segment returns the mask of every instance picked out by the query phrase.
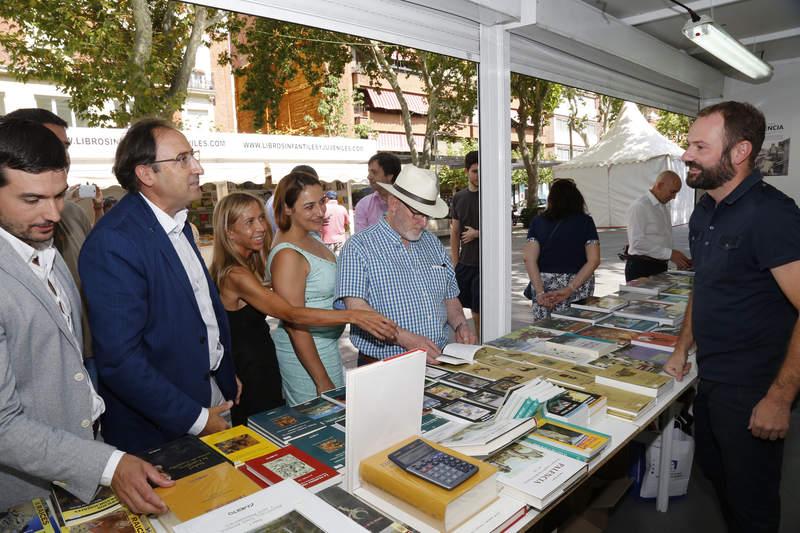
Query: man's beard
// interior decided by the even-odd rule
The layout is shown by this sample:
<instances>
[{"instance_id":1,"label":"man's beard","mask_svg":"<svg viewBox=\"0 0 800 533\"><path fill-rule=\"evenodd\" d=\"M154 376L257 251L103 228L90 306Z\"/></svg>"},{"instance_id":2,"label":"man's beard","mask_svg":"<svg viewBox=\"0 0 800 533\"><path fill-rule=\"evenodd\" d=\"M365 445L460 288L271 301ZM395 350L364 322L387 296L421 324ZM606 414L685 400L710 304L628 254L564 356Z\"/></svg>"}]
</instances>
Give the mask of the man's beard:
<instances>
[{"instance_id":1,"label":"man's beard","mask_svg":"<svg viewBox=\"0 0 800 533\"><path fill-rule=\"evenodd\" d=\"M724 154L715 166L708 168L701 165L695 162L686 162L687 169L697 169L701 172L695 175L687 172L686 181L687 185L696 189L712 190L718 188L733 178L735 174L735 170L728 154Z\"/></svg>"}]
</instances>

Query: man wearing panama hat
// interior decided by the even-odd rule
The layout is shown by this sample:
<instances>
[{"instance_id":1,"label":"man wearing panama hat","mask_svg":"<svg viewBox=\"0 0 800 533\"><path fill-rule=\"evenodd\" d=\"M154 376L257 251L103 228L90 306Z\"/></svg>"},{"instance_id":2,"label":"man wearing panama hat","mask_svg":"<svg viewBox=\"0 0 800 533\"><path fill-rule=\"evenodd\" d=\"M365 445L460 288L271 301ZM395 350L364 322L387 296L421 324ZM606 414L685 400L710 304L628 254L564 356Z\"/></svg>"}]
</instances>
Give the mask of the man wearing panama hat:
<instances>
[{"instance_id":1,"label":"man wearing panama hat","mask_svg":"<svg viewBox=\"0 0 800 533\"><path fill-rule=\"evenodd\" d=\"M395 321L400 328L394 345L382 342L353 325L350 339L359 351L359 365L394 356L407 350L419 348L426 350L430 361L440 354L449 337L448 327L454 329L456 342L475 343L476 337L468 325L458 298L459 292L451 260L438 238L426 230L428 219L445 217L450 209L439 196L438 180L434 172L407 164L399 174L394 184L378 183L388 194L388 211L380 222L353 236L344 246L339 259L336 299L343 301L347 308L373 309Z\"/></svg>"}]
</instances>

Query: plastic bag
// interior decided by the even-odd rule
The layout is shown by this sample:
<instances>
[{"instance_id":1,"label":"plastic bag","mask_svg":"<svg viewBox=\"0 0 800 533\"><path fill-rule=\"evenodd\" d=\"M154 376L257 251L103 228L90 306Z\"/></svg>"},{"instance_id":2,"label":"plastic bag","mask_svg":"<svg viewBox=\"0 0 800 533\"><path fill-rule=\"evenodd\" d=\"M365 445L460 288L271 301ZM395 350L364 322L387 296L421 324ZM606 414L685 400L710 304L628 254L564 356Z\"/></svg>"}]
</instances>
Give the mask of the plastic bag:
<instances>
[{"instance_id":1,"label":"plastic bag","mask_svg":"<svg viewBox=\"0 0 800 533\"><path fill-rule=\"evenodd\" d=\"M673 430L672 456L670 472L669 497L682 496L687 493L691 474L695 443L693 437L678 427ZM661 434L649 446L635 467L634 477L636 486L639 487L639 497L644 498L653 498L657 497L659 474L659 467L661 451Z\"/></svg>"}]
</instances>

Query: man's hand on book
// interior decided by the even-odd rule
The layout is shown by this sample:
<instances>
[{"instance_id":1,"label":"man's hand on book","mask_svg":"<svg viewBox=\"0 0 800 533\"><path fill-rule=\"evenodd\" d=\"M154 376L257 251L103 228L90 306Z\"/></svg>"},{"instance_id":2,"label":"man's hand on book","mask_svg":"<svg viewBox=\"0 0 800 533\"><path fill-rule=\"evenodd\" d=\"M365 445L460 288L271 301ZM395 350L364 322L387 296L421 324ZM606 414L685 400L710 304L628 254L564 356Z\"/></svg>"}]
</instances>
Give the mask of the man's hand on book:
<instances>
[{"instance_id":1,"label":"man's hand on book","mask_svg":"<svg viewBox=\"0 0 800 533\"><path fill-rule=\"evenodd\" d=\"M791 402L787 402L768 393L753 409L748 427L754 437L772 441L785 438L789 427L791 406Z\"/></svg>"},{"instance_id":2,"label":"man's hand on book","mask_svg":"<svg viewBox=\"0 0 800 533\"><path fill-rule=\"evenodd\" d=\"M432 341L426 337L415 334L405 329L399 328L396 343L408 350L420 349L427 351L427 364L438 364L435 358L441 354L441 349Z\"/></svg>"},{"instance_id":3,"label":"man's hand on book","mask_svg":"<svg viewBox=\"0 0 800 533\"><path fill-rule=\"evenodd\" d=\"M151 483L158 486L165 487L173 486L174 482L152 465L133 455L126 453L121 458L112 477L111 486L120 501L128 507L133 513L142 514L162 514L169 509L154 491Z\"/></svg>"},{"instance_id":4,"label":"man's hand on book","mask_svg":"<svg viewBox=\"0 0 800 533\"><path fill-rule=\"evenodd\" d=\"M691 368L691 363L687 362L688 355L686 351L680 349L676 349L666 362L664 365L664 371L673 377L679 382L687 375Z\"/></svg>"}]
</instances>

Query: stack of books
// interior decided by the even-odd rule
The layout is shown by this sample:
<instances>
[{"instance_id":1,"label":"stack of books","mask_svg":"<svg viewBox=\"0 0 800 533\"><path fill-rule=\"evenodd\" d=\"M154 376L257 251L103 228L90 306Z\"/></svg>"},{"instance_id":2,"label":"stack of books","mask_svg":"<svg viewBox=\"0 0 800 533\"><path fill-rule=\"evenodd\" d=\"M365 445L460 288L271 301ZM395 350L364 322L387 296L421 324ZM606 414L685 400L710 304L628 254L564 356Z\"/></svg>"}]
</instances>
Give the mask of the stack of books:
<instances>
[{"instance_id":1,"label":"stack of books","mask_svg":"<svg viewBox=\"0 0 800 533\"><path fill-rule=\"evenodd\" d=\"M607 447L611 440L610 436L582 426L566 423L545 417L538 420L537 429L528 434L523 440L585 462L591 461Z\"/></svg>"}]
</instances>

